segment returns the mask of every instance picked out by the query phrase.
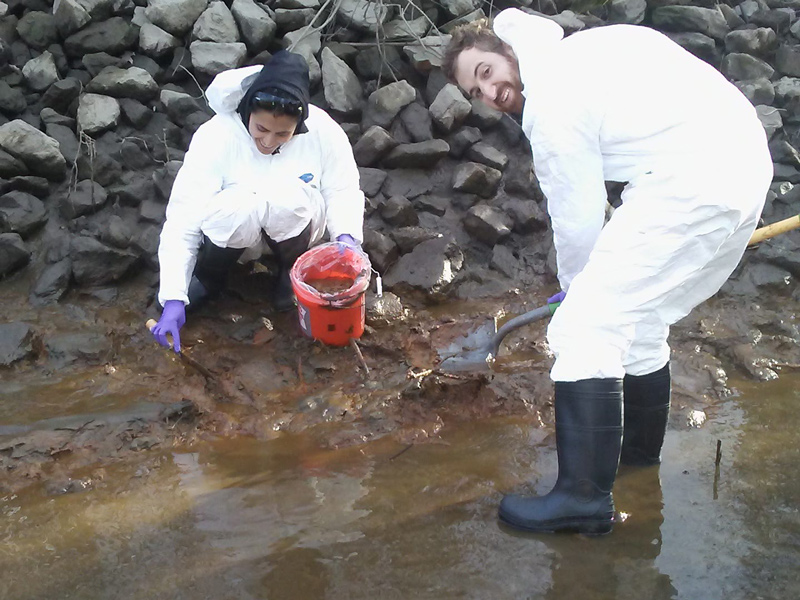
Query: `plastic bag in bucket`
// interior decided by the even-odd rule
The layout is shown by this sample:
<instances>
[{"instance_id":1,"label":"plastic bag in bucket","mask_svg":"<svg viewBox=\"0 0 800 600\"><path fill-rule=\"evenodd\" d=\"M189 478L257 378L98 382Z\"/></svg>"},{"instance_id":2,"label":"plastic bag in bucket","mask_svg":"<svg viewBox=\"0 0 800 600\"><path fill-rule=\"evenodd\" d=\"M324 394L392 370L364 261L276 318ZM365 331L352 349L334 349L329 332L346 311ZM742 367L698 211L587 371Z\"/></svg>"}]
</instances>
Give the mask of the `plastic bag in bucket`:
<instances>
[{"instance_id":1,"label":"plastic bag in bucket","mask_svg":"<svg viewBox=\"0 0 800 600\"><path fill-rule=\"evenodd\" d=\"M370 284L371 266L366 253L340 242L331 242L314 247L299 257L290 271L291 284L298 301L298 315L301 328L306 335L330 345L342 346L348 344L351 338L358 338L363 334L365 319L365 293Z\"/></svg>"}]
</instances>

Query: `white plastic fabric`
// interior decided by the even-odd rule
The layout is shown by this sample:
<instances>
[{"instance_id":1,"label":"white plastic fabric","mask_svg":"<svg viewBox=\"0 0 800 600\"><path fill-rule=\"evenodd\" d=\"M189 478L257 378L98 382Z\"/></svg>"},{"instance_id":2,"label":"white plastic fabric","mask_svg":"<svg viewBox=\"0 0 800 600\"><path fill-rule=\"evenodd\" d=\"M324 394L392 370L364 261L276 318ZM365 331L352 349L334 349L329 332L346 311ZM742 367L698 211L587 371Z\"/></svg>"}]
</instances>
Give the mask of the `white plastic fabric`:
<instances>
[{"instance_id":1,"label":"white plastic fabric","mask_svg":"<svg viewBox=\"0 0 800 600\"><path fill-rule=\"evenodd\" d=\"M557 359L550 376L557 381L645 374L661 368L669 358L668 327L716 292L738 263L762 209L773 171L765 134L750 102L717 71L652 29L626 25L608 26L577 33L565 38L555 22L510 8L497 15L493 29L513 49L519 61L524 97L523 129L531 144L535 170L548 202L556 247L559 282L568 295L548 327L548 341ZM617 209L605 228L606 180L629 182L622 194L623 206Z\"/></svg>"},{"instance_id":2,"label":"white plastic fabric","mask_svg":"<svg viewBox=\"0 0 800 600\"><path fill-rule=\"evenodd\" d=\"M206 92L209 104L216 114L195 133L174 184L167 209L167 219L162 230L159 249L160 279L159 302L173 299L188 302L187 292L203 233L221 247L251 248L259 245L262 229L277 242L297 236L312 222L312 244L319 242L326 229L332 239L347 232L361 243L363 235L364 196L360 189L359 175L350 144L342 128L325 112L311 105L306 123L309 132L295 136L274 155L262 155L236 112L239 102L259 71L259 66L226 71L216 77Z\"/></svg>"}]
</instances>

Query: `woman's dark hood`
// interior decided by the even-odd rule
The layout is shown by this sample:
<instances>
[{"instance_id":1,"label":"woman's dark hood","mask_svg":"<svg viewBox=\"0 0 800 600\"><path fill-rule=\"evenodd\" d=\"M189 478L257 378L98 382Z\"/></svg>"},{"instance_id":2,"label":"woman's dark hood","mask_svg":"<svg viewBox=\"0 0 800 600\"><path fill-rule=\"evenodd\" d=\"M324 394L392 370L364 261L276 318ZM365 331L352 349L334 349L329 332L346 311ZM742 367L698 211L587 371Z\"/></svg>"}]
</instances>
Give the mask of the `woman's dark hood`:
<instances>
[{"instance_id":1,"label":"woman's dark hood","mask_svg":"<svg viewBox=\"0 0 800 600\"><path fill-rule=\"evenodd\" d=\"M246 128L249 127L250 115L252 111L252 100L256 93L271 90L277 90L295 99L301 103L303 111L294 134L304 133L308 131L305 125L305 121L308 115L308 108L310 97L309 69L305 59L297 54L282 50L273 55L269 61L263 67L252 84L246 92L237 109Z\"/></svg>"}]
</instances>

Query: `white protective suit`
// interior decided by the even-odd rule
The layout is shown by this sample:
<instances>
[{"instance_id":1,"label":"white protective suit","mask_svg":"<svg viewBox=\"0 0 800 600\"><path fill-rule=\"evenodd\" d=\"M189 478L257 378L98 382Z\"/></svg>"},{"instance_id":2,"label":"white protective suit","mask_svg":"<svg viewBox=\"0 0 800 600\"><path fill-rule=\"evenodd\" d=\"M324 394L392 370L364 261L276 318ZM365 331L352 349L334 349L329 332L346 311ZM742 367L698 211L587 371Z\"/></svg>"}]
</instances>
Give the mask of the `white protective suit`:
<instances>
[{"instance_id":1,"label":"white protective suit","mask_svg":"<svg viewBox=\"0 0 800 600\"><path fill-rule=\"evenodd\" d=\"M554 233L559 282L568 295L548 326L548 341L556 359L550 375L555 382L649 374L669 361L668 327L719 290L737 264L758 221L773 174L765 132L751 103L720 73L656 31L640 26L618 25L592 29L569 36L553 21L508 8L494 19L494 32L512 48L518 59L525 101L521 126L531 145L535 171L545 194ZM623 203L604 227L607 196L603 181L629 182L622 194Z\"/></svg>"},{"instance_id":2,"label":"white protective suit","mask_svg":"<svg viewBox=\"0 0 800 600\"><path fill-rule=\"evenodd\" d=\"M263 231L277 243L299 235L311 221L312 227L311 245L319 242L327 229L332 240L345 233L362 242L364 196L360 189L359 175L348 138L340 126L324 111L310 104L305 124L309 132L295 135L273 155L261 154L236 110L242 98L262 67L253 66L223 72L216 77L206 91L207 101L216 114L195 132L171 192L159 248L161 279L158 301L181 300L188 304L187 292L203 234L219 247L248 248L260 245Z\"/></svg>"}]
</instances>

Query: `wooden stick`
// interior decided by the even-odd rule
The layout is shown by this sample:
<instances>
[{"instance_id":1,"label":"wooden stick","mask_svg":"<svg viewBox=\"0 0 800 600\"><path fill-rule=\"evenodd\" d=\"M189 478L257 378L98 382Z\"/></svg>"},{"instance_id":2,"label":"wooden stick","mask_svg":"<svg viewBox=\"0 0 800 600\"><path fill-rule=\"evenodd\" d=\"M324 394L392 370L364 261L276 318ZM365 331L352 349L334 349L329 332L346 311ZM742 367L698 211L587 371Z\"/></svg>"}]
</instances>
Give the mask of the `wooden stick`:
<instances>
[{"instance_id":1,"label":"wooden stick","mask_svg":"<svg viewBox=\"0 0 800 600\"><path fill-rule=\"evenodd\" d=\"M778 235L800 227L800 214L758 229L754 232L747 245L753 245L770 238L774 237Z\"/></svg>"},{"instance_id":2,"label":"wooden stick","mask_svg":"<svg viewBox=\"0 0 800 600\"><path fill-rule=\"evenodd\" d=\"M177 354L181 361L195 370L209 380L216 381L216 376L208 369L189 356L184 352L178 352ZM151 331L156 326L157 322L155 319L149 319L145 324L148 330ZM172 344L172 340L168 338L168 341Z\"/></svg>"},{"instance_id":3,"label":"wooden stick","mask_svg":"<svg viewBox=\"0 0 800 600\"><path fill-rule=\"evenodd\" d=\"M361 364L361 365L364 370L368 379L370 376L370 372L362 353L355 339L356 338L350 338L350 344L353 348Z\"/></svg>"}]
</instances>

